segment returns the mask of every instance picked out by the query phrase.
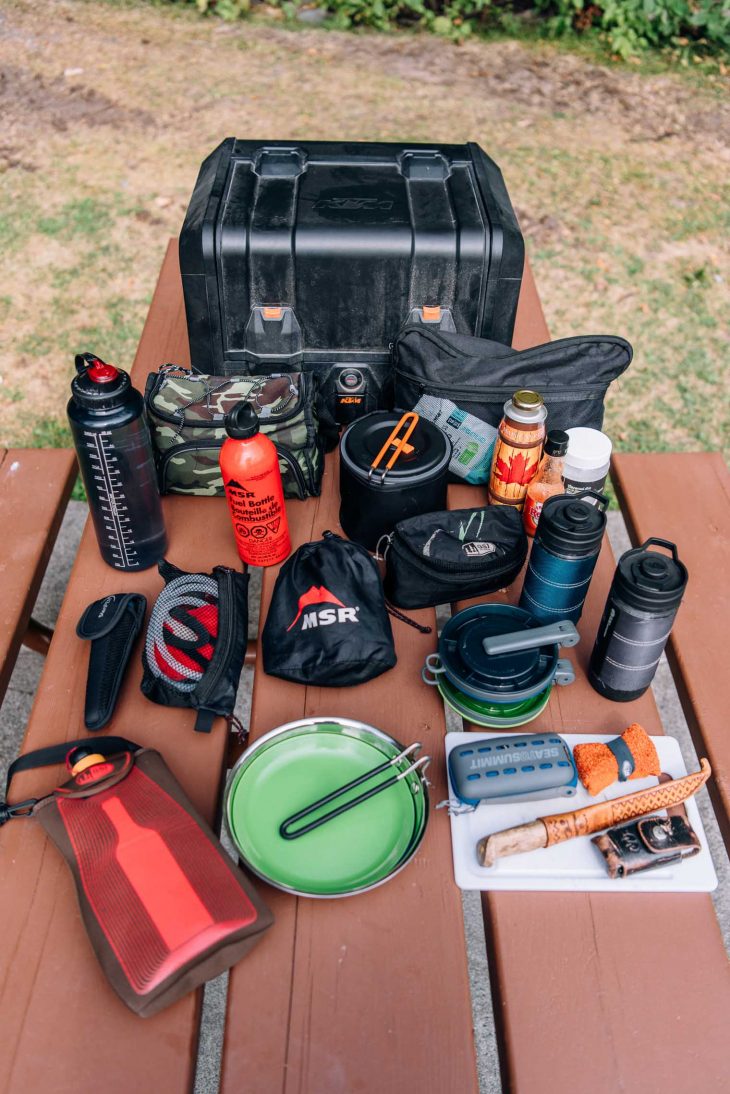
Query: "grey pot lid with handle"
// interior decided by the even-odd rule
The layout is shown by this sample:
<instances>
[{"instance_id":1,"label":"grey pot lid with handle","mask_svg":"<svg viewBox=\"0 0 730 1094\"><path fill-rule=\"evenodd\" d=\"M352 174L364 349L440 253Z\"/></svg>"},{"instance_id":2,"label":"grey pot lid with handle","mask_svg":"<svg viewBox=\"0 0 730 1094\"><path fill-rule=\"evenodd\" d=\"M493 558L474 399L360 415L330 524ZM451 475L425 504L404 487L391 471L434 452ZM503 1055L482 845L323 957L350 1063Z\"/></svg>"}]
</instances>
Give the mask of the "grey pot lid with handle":
<instances>
[{"instance_id":1,"label":"grey pot lid with handle","mask_svg":"<svg viewBox=\"0 0 730 1094\"><path fill-rule=\"evenodd\" d=\"M545 689L553 680L558 665L560 645L575 645L579 637L572 623L566 620L543 626L527 611L512 606L499 604L480 604L459 612L448 621L443 630L438 649L442 671L452 684L473 698L495 701L512 702L530 697Z\"/></svg>"}]
</instances>

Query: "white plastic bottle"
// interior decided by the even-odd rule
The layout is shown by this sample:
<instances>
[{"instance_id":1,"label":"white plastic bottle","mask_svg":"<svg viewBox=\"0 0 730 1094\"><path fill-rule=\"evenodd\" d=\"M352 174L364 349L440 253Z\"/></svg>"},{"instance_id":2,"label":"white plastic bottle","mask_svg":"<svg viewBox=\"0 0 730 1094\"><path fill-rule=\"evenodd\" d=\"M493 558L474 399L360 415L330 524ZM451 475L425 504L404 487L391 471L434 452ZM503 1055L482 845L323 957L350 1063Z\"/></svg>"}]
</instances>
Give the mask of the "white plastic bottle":
<instances>
[{"instance_id":1,"label":"white plastic bottle","mask_svg":"<svg viewBox=\"0 0 730 1094\"><path fill-rule=\"evenodd\" d=\"M590 489L600 493L604 487L610 463L612 444L610 438L598 430L585 427L575 427L567 430L569 441L564 465L563 478L566 494L575 494Z\"/></svg>"}]
</instances>

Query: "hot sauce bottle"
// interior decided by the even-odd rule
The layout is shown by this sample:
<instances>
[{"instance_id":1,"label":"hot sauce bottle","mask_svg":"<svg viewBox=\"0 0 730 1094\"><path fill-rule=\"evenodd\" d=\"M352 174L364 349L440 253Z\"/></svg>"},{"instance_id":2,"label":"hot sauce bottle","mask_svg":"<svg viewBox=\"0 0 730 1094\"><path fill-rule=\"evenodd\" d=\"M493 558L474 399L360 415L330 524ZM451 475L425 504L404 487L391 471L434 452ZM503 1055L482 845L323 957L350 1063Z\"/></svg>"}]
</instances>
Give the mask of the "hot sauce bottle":
<instances>
[{"instance_id":1,"label":"hot sauce bottle","mask_svg":"<svg viewBox=\"0 0 730 1094\"><path fill-rule=\"evenodd\" d=\"M528 487L523 508L523 524L528 535L534 536L543 506L549 496L565 493L562 479L565 457L568 448L569 438L568 434L561 430L550 430L547 435L544 448L544 454L537 473Z\"/></svg>"},{"instance_id":2,"label":"hot sauce bottle","mask_svg":"<svg viewBox=\"0 0 730 1094\"><path fill-rule=\"evenodd\" d=\"M223 481L239 555L245 563L261 566L275 565L287 558L291 549L278 456L273 442L260 432L257 415L249 403L241 402L225 417L225 426L228 436L221 449L220 464Z\"/></svg>"},{"instance_id":3,"label":"hot sauce bottle","mask_svg":"<svg viewBox=\"0 0 730 1094\"><path fill-rule=\"evenodd\" d=\"M547 411L541 395L531 390L519 390L504 406L504 411L495 445L489 487L489 504L510 505L521 511L528 487L538 470L546 431L545 426Z\"/></svg>"}]
</instances>

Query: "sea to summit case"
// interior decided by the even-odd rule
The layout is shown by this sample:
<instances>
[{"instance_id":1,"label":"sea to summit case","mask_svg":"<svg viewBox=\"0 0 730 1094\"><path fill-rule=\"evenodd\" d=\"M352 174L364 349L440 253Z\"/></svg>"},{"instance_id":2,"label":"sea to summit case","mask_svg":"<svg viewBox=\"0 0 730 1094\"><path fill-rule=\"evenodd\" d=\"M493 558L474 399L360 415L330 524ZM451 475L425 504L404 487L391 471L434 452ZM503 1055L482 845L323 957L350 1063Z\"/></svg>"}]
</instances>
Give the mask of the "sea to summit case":
<instances>
[{"instance_id":1,"label":"sea to summit case","mask_svg":"<svg viewBox=\"0 0 730 1094\"><path fill-rule=\"evenodd\" d=\"M338 420L343 422L386 405L390 344L409 318L437 328L511 342L524 261L523 240L498 166L475 144L449 145L350 143L255 142L227 138L202 164L180 236L180 257L192 366L199 372L236 375L288 370L325 372L325 392Z\"/></svg>"}]
</instances>

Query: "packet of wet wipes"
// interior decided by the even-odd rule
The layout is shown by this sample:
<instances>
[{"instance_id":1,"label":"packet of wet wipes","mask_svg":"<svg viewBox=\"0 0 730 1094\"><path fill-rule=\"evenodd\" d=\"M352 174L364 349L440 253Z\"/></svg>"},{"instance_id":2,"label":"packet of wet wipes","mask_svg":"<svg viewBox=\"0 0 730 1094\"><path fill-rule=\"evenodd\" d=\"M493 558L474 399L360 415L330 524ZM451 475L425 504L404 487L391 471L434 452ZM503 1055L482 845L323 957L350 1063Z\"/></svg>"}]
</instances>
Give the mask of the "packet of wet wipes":
<instances>
[{"instance_id":1,"label":"packet of wet wipes","mask_svg":"<svg viewBox=\"0 0 730 1094\"><path fill-rule=\"evenodd\" d=\"M497 434L497 429L458 407L451 401L424 394L413 408L415 412L437 425L451 440L453 449L449 469L452 474L472 484L481 484L489 482L494 444Z\"/></svg>"}]
</instances>

